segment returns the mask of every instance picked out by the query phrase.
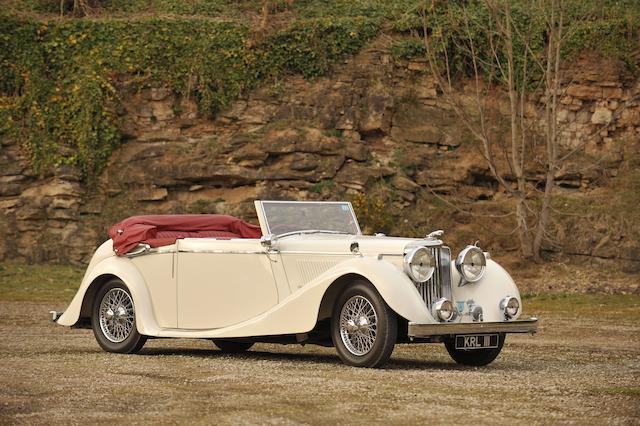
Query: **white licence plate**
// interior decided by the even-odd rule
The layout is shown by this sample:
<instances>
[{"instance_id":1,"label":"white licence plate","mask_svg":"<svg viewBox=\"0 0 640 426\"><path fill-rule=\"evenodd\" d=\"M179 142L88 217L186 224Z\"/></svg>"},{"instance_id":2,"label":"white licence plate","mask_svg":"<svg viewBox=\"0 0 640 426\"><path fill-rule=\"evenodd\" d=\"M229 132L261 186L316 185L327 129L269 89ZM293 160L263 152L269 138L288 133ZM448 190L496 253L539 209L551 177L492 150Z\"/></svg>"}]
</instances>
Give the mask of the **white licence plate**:
<instances>
[{"instance_id":1,"label":"white licence plate","mask_svg":"<svg viewBox=\"0 0 640 426\"><path fill-rule=\"evenodd\" d=\"M497 348L498 347L499 339L499 334L481 334L479 335L459 335L455 336L455 349L465 349L467 350L472 349Z\"/></svg>"}]
</instances>

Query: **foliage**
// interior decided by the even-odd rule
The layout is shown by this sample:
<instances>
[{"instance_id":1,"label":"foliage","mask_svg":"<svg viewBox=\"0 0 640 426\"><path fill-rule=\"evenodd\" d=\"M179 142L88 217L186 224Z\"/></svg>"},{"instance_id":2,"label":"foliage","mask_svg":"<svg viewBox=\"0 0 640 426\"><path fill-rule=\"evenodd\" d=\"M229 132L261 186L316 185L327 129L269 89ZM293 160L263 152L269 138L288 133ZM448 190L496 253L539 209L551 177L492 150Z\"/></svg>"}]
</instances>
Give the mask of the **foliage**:
<instances>
[{"instance_id":1,"label":"foliage","mask_svg":"<svg viewBox=\"0 0 640 426\"><path fill-rule=\"evenodd\" d=\"M335 186L334 180L330 179L326 179L328 180L322 180L316 183L315 183L309 187L309 191L313 193L321 194L326 193L330 193L334 190Z\"/></svg>"},{"instance_id":2,"label":"foliage","mask_svg":"<svg viewBox=\"0 0 640 426\"><path fill-rule=\"evenodd\" d=\"M377 18L396 19L407 11L422 3L421 0L327 0L320 1L316 0L296 0L293 4L294 8L300 11L303 16L312 17L362 16L366 17Z\"/></svg>"},{"instance_id":3,"label":"foliage","mask_svg":"<svg viewBox=\"0 0 640 426\"><path fill-rule=\"evenodd\" d=\"M394 30L414 34L413 40L402 40L395 42L391 53L400 58L407 58L424 56L424 50L420 45L424 29L422 15L427 11L427 31L439 41L442 54L446 54L454 74L470 76L473 72L470 58L471 40L480 58L489 58L492 54L485 29L491 27L491 15L485 5L479 1L442 3L427 1L425 10L423 6L415 7L400 15L393 23ZM563 45L563 54L565 58L570 58L586 49L591 49L599 52L606 56L623 60L631 69L635 67L633 52L638 46L638 36L640 32L640 3L633 0L566 0L565 5L565 18L566 38ZM546 41L546 25L539 7L544 7L544 2L532 2L528 0L511 0L510 3L515 26L522 36L526 37L534 53L542 56ZM525 47L519 39L514 46L516 60L523 58ZM528 76L533 80L542 74L538 73ZM491 69L484 68L485 74L491 76Z\"/></svg>"},{"instance_id":4,"label":"foliage","mask_svg":"<svg viewBox=\"0 0 640 426\"><path fill-rule=\"evenodd\" d=\"M103 14L107 13L112 14L148 13L194 15L207 16L217 16L224 12L233 2L225 0L190 0L184 1L162 0L101 0L92 2L92 8L87 12L90 14ZM60 14L61 10L61 2L58 0L21 0L19 7L24 11L34 12L42 14ZM65 0L63 3L63 8L62 12L66 15L72 11L68 10L74 5L69 5L73 1Z\"/></svg>"},{"instance_id":5,"label":"foliage","mask_svg":"<svg viewBox=\"0 0 640 426\"><path fill-rule=\"evenodd\" d=\"M419 57L424 57L426 52L422 40L414 38L407 39L402 39L397 41L392 44L390 51L393 56L397 58L403 59L407 59Z\"/></svg>"},{"instance_id":6,"label":"foliage","mask_svg":"<svg viewBox=\"0 0 640 426\"><path fill-rule=\"evenodd\" d=\"M365 233L379 232L388 233L393 225L393 219L388 206L389 202L384 195L364 193L357 193L352 197L351 202L362 228Z\"/></svg>"},{"instance_id":7,"label":"foliage","mask_svg":"<svg viewBox=\"0 0 640 426\"><path fill-rule=\"evenodd\" d=\"M261 11L263 0L186 0L181 1L171 0L95 0L90 13L97 15L105 15L114 16L136 14L176 15L224 18L241 18L249 14L258 15ZM288 12L302 18L333 18L350 17L387 18L401 15L416 4L420 4L421 0L302 0L272 0L269 6L271 12ZM56 0L14 0L22 11L26 11L47 14L60 14L60 2Z\"/></svg>"},{"instance_id":8,"label":"foliage","mask_svg":"<svg viewBox=\"0 0 640 426\"><path fill-rule=\"evenodd\" d=\"M273 2L274 25L263 33L256 33L254 23L263 2L256 0L233 1L229 0L108 0L92 1L88 19L59 19L60 2L52 0L0 0L4 12L0 13L0 137L11 132L22 141L35 169L42 172L61 164L69 164L79 168L87 179L98 174L113 150L120 143L117 114L119 86L125 82L139 88L152 85L168 85L179 95L193 94L202 113L214 113L248 90L291 73L299 73L308 78L325 74L338 59L356 52L384 26L399 32L420 35L422 30L421 9L433 2L420 0L302 0ZM567 0L566 5L570 35L565 43L567 56L588 48L625 60L631 68L634 62L631 56L637 47L640 16L640 4L634 0ZM459 11L463 5L470 11L468 28L477 48L489 49L482 35L489 15L480 2L436 2L428 30L440 35L455 73L470 74L470 61L460 36L463 25ZM543 24L528 0L511 0L516 26L529 35L539 51L544 45ZM425 55L420 36L395 41L391 50L395 57L408 58ZM451 16L457 17L459 26L448 25ZM522 52L523 46L515 46L516 52Z\"/></svg>"},{"instance_id":9,"label":"foliage","mask_svg":"<svg viewBox=\"0 0 640 426\"><path fill-rule=\"evenodd\" d=\"M0 95L11 99L0 104L0 115L8 117L0 127L0 131L19 130L36 170L42 171L60 164L69 164L79 167L86 178L98 174L112 151L119 143L116 108L118 101L116 86L124 77L140 87L152 84L170 86L179 96L193 92L202 112L214 113L246 91L265 81L290 73L299 73L309 78L325 73L333 62L356 51L378 31L378 20L364 18L314 19L295 22L257 41L251 39L249 28L245 24L197 19L153 18L137 20L87 20L41 21L4 16L0 20Z\"/></svg>"},{"instance_id":10,"label":"foliage","mask_svg":"<svg viewBox=\"0 0 640 426\"><path fill-rule=\"evenodd\" d=\"M199 199L188 205L187 210L188 213L199 214L213 214L217 213L217 202L223 202L224 200L219 199L213 200L203 199Z\"/></svg>"},{"instance_id":11,"label":"foliage","mask_svg":"<svg viewBox=\"0 0 640 426\"><path fill-rule=\"evenodd\" d=\"M287 29L274 35L258 45L255 54L256 67L258 78L275 77L285 72L299 73L306 77L314 77L326 73L333 62L345 55L357 52L365 42L377 33L380 21L357 17L342 19L319 19L295 23Z\"/></svg>"},{"instance_id":12,"label":"foliage","mask_svg":"<svg viewBox=\"0 0 640 426\"><path fill-rule=\"evenodd\" d=\"M4 97L0 97L0 136L11 132L14 127L16 118L17 111L18 109L14 98L10 97L6 97L2 96Z\"/></svg>"}]
</instances>

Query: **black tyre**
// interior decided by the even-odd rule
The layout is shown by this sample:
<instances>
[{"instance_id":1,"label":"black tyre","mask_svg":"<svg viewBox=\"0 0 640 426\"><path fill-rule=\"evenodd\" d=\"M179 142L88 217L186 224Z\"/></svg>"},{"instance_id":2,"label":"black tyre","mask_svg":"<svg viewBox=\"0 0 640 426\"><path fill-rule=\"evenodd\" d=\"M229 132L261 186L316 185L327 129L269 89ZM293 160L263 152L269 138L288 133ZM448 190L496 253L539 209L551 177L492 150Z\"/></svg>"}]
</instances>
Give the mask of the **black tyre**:
<instances>
[{"instance_id":1,"label":"black tyre","mask_svg":"<svg viewBox=\"0 0 640 426\"><path fill-rule=\"evenodd\" d=\"M98 343L105 351L130 354L137 353L145 344L147 337L138 333L136 326L135 310L132 298L127 288L121 280L115 279L107 283L98 290L94 300L91 321L94 334Z\"/></svg>"},{"instance_id":2,"label":"black tyre","mask_svg":"<svg viewBox=\"0 0 640 426\"><path fill-rule=\"evenodd\" d=\"M473 366L484 366L489 364L497 358L503 347L505 339L505 334L501 333L499 336L498 347L494 348L481 349L463 350L455 348L455 338L450 338L445 340L445 346L450 356L459 364Z\"/></svg>"},{"instance_id":3,"label":"black tyre","mask_svg":"<svg viewBox=\"0 0 640 426\"><path fill-rule=\"evenodd\" d=\"M229 353L236 353L245 352L253 346L253 342L248 342L233 340L226 340L214 339L213 342L222 352Z\"/></svg>"},{"instance_id":4,"label":"black tyre","mask_svg":"<svg viewBox=\"0 0 640 426\"><path fill-rule=\"evenodd\" d=\"M331 334L334 345L340 358L345 364L360 367L378 367L383 365L390 357L395 345L397 336L397 316L387 305L377 291L369 282L362 280L356 280L347 287L337 299L333 309L331 324Z\"/></svg>"}]
</instances>

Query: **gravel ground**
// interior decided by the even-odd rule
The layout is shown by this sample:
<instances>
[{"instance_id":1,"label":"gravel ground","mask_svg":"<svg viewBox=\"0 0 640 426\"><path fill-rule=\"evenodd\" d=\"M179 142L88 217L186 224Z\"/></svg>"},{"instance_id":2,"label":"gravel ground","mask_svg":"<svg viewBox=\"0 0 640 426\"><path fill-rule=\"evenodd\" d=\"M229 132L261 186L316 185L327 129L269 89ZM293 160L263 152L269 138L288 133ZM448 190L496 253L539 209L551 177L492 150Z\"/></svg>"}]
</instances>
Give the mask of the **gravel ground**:
<instances>
[{"instance_id":1,"label":"gravel ground","mask_svg":"<svg viewBox=\"0 0 640 426\"><path fill-rule=\"evenodd\" d=\"M151 340L139 355L118 355L101 352L90 330L72 330L55 325L45 318L50 305L25 302L0 302L0 424L13 423L81 424L130 421L134 423L300 424L439 423L541 423L640 424L640 357L639 328L636 321L611 319L597 322L587 316L574 318L553 311L545 312L541 331L537 336L510 335L501 356L487 368L459 367L449 358L442 345L398 345L386 369L357 369L341 365L332 348L256 344L250 352L240 355L224 355L205 340Z\"/></svg>"}]
</instances>

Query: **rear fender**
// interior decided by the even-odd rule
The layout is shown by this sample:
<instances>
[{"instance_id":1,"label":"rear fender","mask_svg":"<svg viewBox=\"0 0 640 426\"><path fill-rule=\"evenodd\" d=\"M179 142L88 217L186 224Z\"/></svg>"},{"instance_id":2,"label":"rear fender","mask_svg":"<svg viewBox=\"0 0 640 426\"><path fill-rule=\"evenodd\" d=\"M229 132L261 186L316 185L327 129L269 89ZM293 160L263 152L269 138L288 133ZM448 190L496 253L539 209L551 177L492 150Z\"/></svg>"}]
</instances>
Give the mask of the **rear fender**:
<instances>
[{"instance_id":1,"label":"rear fender","mask_svg":"<svg viewBox=\"0 0 640 426\"><path fill-rule=\"evenodd\" d=\"M145 335L154 336L158 334L159 328L153 312L150 296L145 282L141 274L131 261L127 258L112 256L100 261L88 269L77 292L72 301L62 316L58 319L57 323L66 326L74 326L86 312L82 312L83 304L88 302L91 307L92 300L85 301L85 297L92 297L98 289L93 286L100 286L110 280L104 278L108 276L113 276L123 281L131 293L136 312L136 326L139 333Z\"/></svg>"}]
</instances>

